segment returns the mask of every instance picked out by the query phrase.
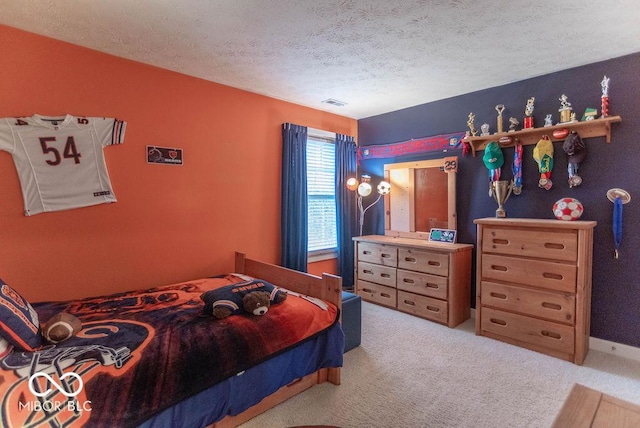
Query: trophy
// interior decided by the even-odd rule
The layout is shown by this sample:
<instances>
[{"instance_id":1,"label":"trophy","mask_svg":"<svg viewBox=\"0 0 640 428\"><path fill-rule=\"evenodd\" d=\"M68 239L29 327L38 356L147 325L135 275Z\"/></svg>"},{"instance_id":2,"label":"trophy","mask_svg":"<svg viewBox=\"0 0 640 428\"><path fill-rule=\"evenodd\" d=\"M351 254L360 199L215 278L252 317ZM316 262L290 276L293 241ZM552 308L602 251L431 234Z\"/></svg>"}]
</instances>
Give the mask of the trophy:
<instances>
[{"instance_id":1,"label":"trophy","mask_svg":"<svg viewBox=\"0 0 640 428\"><path fill-rule=\"evenodd\" d=\"M575 121L575 116L572 117L572 111L573 109L571 104L568 100L567 96L563 93L559 99L561 102L561 108L559 109L560 115L560 123L569 123Z\"/></svg>"},{"instance_id":2,"label":"trophy","mask_svg":"<svg viewBox=\"0 0 640 428\"><path fill-rule=\"evenodd\" d=\"M527 103L525 109L524 127L522 128L526 129L533 128L534 123L534 119L533 114L535 97L532 97L527 100Z\"/></svg>"},{"instance_id":3,"label":"trophy","mask_svg":"<svg viewBox=\"0 0 640 428\"><path fill-rule=\"evenodd\" d=\"M506 107L502 104L498 104L495 108L498 113L497 122L497 133L502 133L503 131L503 120L502 115L505 108Z\"/></svg>"},{"instance_id":4,"label":"trophy","mask_svg":"<svg viewBox=\"0 0 640 428\"><path fill-rule=\"evenodd\" d=\"M498 203L498 208L496 211L496 218L506 218L506 212L504 209L504 205L508 199L512 191L513 187L513 181L500 180L491 182L491 192L494 199Z\"/></svg>"},{"instance_id":5,"label":"trophy","mask_svg":"<svg viewBox=\"0 0 640 428\"><path fill-rule=\"evenodd\" d=\"M601 102L602 112L602 116L603 118L608 116L609 104L609 100L608 93L610 78L609 78L605 75L601 83L602 91Z\"/></svg>"},{"instance_id":6,"label":"trophy","mask_svg":"<svg viewBox=\"0 0 640 428\"><path fill-rule=\"evenodd\" d=\"M468 117L467 126L468 126L470 131L469 132L471 136L475 136L477 135L477 131L475 127L475 122L474 124L475 117L474 113L470 112Z\"/></svg>"}]
</instances>

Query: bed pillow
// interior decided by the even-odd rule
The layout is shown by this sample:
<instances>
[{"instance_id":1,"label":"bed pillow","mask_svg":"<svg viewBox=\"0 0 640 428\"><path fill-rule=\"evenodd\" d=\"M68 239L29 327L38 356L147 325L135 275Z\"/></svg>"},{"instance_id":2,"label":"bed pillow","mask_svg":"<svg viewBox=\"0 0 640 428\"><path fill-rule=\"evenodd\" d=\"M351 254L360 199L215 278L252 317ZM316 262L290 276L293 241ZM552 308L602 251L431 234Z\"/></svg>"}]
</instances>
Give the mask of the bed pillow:
<instances>
[{"instance_id":1,"label":"bed pillow","mask_svg":"<svg viewBox=\"0 0 640 428\"><path fill-rule=\"evenodd\" d=\"M0 335L13 345L18 349L28 351L33 351L40 347L42 343L38 315L31 305L18 293L0 279Z\"/></svg>"},{"instance_id":2,"label":"bed pillow","mask_svg":"<svg viewBox=\"0 0 640 428\"><path fill-rule=\"evenodd\" d=\"M207 316L212 315L219 319L232 314L238 314L248 311L257 315L257 313L245 307L245 297L254 292L265 292L265 301L262 306L267 307L271 304L275 304L283 302L287 298L287 293L283 290L266 281L249 277L248 280L224 286L205 292L200 296L204 303L202 315ZM261 315L267 312L260 312Z\"/></svg>"}]
</instances>

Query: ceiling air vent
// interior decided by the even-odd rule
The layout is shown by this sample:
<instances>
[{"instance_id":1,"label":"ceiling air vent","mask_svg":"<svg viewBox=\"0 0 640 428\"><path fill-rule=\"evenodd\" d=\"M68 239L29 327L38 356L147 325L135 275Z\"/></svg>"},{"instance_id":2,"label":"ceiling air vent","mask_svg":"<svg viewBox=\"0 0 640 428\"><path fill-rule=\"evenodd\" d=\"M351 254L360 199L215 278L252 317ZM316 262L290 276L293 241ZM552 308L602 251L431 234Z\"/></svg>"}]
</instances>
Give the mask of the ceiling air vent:
<instances>
[{"instance_id":1,"label":"ceiling air vent","mask_svg":"<svg viewBox=\"0 0 640 428\"><path fill-rule=\"evenodd\" d=\"M340 107L347 105L347 103L345 102L330 98L323 101L321 102L324 103L329 104Z\"/></svg>"}]
</instances>

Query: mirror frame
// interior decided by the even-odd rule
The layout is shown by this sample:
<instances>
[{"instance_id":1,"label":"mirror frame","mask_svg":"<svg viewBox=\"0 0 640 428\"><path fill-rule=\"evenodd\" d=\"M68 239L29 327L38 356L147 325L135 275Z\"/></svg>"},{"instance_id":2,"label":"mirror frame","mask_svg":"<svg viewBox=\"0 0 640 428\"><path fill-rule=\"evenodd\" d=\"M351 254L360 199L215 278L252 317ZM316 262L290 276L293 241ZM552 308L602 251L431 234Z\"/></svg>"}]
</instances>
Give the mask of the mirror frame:
<instances>
[{"instance_id":1,"label":"mirror frame","mask_svg":"<svg viewBox=\"0 0 640 428\"><path fill-rule=\"evenodd\" d=\"M438 168L443 170L447 175L447 197L448 215L447 217L448 229L457 230L456 194L457 156L440 159L384 164L384 180L390 182L390 175L392 170L406 169L409 176L409 182L413 183L415 171L416 169L429 168ZM385 227L385 235L400 237L428 239L430 231L416 231L414 215L415 211L415 197L413 184L408 187L410 214L410 231L403 231L391 230L392 208L390 202L390 194L384 195Z\"/></svg>"}]
</instances>

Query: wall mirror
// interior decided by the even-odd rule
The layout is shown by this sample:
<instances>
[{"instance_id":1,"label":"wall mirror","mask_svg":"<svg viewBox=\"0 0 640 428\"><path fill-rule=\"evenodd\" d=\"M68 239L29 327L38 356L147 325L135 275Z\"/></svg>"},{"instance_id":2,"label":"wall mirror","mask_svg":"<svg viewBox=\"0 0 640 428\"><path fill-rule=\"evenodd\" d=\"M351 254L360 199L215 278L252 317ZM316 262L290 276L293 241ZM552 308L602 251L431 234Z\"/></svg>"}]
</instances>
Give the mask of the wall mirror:
<instances>
[{"instance_id":1,"label":"wall mirror","mask_svg":"<svg viewBox=\"0 0 640 428\"><path fill-rule=\"evenodd\" d=\"M429 160L388 164L384 165L384 179L390 183L392 191L384 198L385 220L385 235L428 239L431 228L451 229L457 230L456 194L457 157L449 157L441 159Z\"/></svg>"}]
</instances>

